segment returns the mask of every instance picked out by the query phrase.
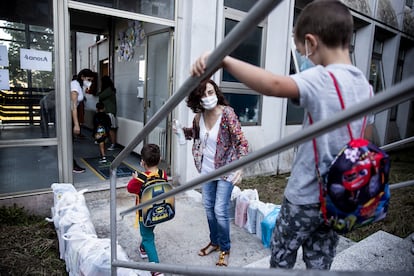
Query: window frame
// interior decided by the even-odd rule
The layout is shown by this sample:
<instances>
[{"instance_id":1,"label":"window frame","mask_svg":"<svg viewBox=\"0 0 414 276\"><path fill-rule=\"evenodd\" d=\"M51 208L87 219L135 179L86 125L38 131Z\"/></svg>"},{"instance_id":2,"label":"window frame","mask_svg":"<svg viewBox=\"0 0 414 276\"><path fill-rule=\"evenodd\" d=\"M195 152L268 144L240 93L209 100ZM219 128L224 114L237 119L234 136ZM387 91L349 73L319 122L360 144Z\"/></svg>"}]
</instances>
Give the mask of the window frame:
<instances>
[{"instance_id":1,"label":"window frame","mask_svg":"<svg viewBox=\"0 0 414 276\"><path fill-rule=\"evenodd\" d=\"M220 88L224 94L232 94L251 95L258 96L257 110L257 121L252 122L240 121L243 126L257 126L262 124L262 117L263 99L263 95L251 89L242 83L240 82L234 82L224 81L223 78L224 70L220 70ZM223 18L222 33L222 37L224 40L225 34L226 20L231 20L239 22L243 20L247 16L247 12L245 12L232 8L228 7L224 7ZM258 24L257 27L261 28L262 34L260 48L260 62L259 66L263 68L265 63L266 53L267 22L266 18L265 20Z\"/></svg>"}]
</instances>

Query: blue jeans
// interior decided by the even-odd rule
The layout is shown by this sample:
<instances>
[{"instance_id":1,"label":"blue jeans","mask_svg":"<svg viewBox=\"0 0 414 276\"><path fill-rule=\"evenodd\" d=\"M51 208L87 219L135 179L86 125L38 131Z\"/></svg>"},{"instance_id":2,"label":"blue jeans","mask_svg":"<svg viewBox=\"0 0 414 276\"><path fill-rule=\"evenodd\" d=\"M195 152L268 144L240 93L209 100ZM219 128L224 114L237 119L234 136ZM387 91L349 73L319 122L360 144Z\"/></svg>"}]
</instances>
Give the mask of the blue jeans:
<instances>
[{"instance_id":1,"label":"blue jeans","mask_svg":"<svg viewBox=\"0 0 414 276\"><path fill-rule=\"evenodd\" d=\"M229 212L231 195L233 187L233 183L220 179L205 183L202 186L202 192L203 204L205 208L210 232L210 240L212 244L219 245L221 251L229 251L231 246L230 243L230 225Z\"/></svg>"},{"instance_id":2,"label":"blue jeans","mask_svg":"<svg viewBox=\"0 0 414 276\"><path fill-rule=\"evenodd\" d=\"M158 255L157 252L154 239L154 228L156 227L145 227L143 223L140 220L139 224L140 228L140 232L142 239L141 246L146 252L148 256L148 261L150 262L159 263Z\"/></svg>"}]
</instances>

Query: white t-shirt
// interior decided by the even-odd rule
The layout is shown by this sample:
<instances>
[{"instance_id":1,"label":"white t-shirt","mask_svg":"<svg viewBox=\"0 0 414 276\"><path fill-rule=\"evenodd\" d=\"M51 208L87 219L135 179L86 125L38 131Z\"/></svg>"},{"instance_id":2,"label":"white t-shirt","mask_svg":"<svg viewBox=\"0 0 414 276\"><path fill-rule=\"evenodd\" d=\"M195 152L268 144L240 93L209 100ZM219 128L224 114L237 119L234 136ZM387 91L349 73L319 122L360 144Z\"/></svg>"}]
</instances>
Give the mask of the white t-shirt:
<instances>
[{"instance_id":1,"label":"white t-shirt","mask_svg":"<svg viewBox=\"0 0 414 276\"><path fill-rule=\"evenodd\" d=\"M215 170L214 160L216 152L217 141L218 133L222 115L219 116L213 127L209 130L207 130L205 124L203 114L200 118L200 137L203 149L203 157L201 170L201 174L207 174Z\"/></svg>"},{"instance_id":2,"label":"white t-shirt","mask_svg":"<svg viewBox=\"0 0 414 276\"><path fill-rule=\"evenodd\" d=\"M70 91L76 91L77 93L77 104L78 106L80 102L83 101L84 97L84 93L82 88L77 80L72 80L70 84Z\"/></svg>"},{"instance_id":3,"label":"white t-shirt","mask_svg":"<svg viewBox=\"0 0 414 276\"><path fill-rule=\"evenodd\" d=\"M363 73L357 68L351 65L339 64L334 64L326 67L320 66L316 66L305 71L291 76L296 83L299 89L299 106L306 108L303 124L303 128L307 128L309 125L308 111L311 115L314 123L326 119L342 110L340 103L333 81L328 72L331 72L335 77L338 83L345 106L345 108L366 100L371 96L371 88ZM319 203L319 186L315 171L315 161L312 140L299 145L288 183L285 190L285 196L291 203L299 205ZM316 139L317 147L319 158L319 170L322 175L326 173L331 162L339 151L350 139L346 125L327 134L320 136ZM354 139L360 136L363 123L362 118L351 123L351 127ZM372 123L370 115L367 124Z\"/></svg>"}]
</instances>

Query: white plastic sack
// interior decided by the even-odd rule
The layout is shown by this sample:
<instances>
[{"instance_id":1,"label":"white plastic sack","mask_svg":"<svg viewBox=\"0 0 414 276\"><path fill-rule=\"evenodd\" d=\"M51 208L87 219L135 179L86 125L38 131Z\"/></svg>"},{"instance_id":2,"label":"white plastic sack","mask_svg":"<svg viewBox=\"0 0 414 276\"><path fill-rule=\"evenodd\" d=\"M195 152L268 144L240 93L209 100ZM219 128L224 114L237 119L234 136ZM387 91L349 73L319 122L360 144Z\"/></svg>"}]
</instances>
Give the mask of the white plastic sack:
<instances>
[{"instance_id":1,"label":"white plastic sack","mask_svg":"<svg viewBox=\"0 0 414 276\"><path fill-rule=\"evenodd\" d=\"M93 240L97 238L96 235L91 235L79 232L74 232L61 235L64 242L63 244L66 244L66 249L64 253L64 258L66 265L66 269L69 275L79 275L79 270L80 250L83 246L89 242L89 240Z\"/></svg>"},{"instance_id":2,"label":"white plastic sack","mask_svg":"<svg viewBox=\"0 0 414 276\"><path fill-rule=\"evenodd\" d=\"M260 201L261 200L251 200L248 207L247 212L247 218L246 223L244 227L248 232L253 234L256 233L256 225L257 211L259 207L265 205L265 203Z\"/></svg>"},{"instance_id":3,"label":"white plastic sack","mask_svg":"<svg viewBox=\"0 0 414 276\"><path fill-rule=\"evenodd\" d=\"M63 194L64 194L67 192L76 192L76 190L72 184L70 183L53 183L51 186L52 190L54 194L54 207L59 202Z\"/></svg>"},{"instance_id":4,"label":"white plastic sack","mask_svg":"<svg viewBox=\"0 0 414 276\"><path fill-rule=\"evenodd\" d=\"M64 216L66 212L70 211L74 211L89 216L90 214L86 204L85 199L83 193L87 190L83 190L79 192L67 192L62 195L57 203L54 207L54 213L53 220L56 228L58 228L60 223L60 219Z\"/></svg>"},{"instance_id":5,"label":"white plastic sack","mask_svg":"<svg viewBox=\"0 0 414 276\"><path fill-rule=\"evenodd\" d=\"M276 207L276 205L272 203L265 203L264 205L260 205L257 210L256 215L256 235L261 241L262 237L261 223L267 215Z\"/></svg>"},{"instance_id":6,"label":"white plastic sack","mask_svg":"<svg viewBox=\"0 0 414 276\"><path fill-rule=\"evenodd\" d=\"M79 275L94 276L111 275L111 244L110 239L90 239L79 251ZM135 270L123 268L117 268L117 275L124 276L129 276L138 275ZM128 261L128 258L124 250L117 244L117 260Z\"/></svg>"},{"instance_id":7,"label":"white plastic sack","mask_svg":"<svg viewBox=\"0 0 414 276\"><path fill-rule=\"evenodd\" d=\"M235 220L235 224L240 227L244 227L246 223L247 219L247 209L250 201L253 200L259 200L259 198L258 193L256 189L244 189L237 198L236 201Z\"/></svg>"}]
</instances>

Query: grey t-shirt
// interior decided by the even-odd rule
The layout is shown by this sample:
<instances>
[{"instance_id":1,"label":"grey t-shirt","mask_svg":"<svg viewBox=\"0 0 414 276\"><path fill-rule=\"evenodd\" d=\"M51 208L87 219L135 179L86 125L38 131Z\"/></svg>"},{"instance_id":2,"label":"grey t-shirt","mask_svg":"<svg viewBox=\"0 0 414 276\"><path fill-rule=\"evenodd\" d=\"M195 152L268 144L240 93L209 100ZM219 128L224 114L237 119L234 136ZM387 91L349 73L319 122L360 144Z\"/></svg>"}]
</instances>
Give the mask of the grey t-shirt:
<instances>
[{"instance_id":1,"label":"grey t-shirt","mask_svg":"<svg viewBox=\"0 0 414 276\"><path fill-rule=\"evenodd\" d=\"M332 73L338 82L342 97L346 108L368 99L373 94L370 86L363 73L357 68L351 65L339 64L333 64L325 67L321 66L316 66L305 71L291 76L298 86L300 96L298 104L306 109L303 124L303 128L310 126L308 112L310 113L314 123L324 120L341 111L341 105L333 81L328 72ZM291 203L299 205L319 203L319 186L315 171L315 161L312 140L299 145L288 183L285 192L285 196ZM319 168L322 175L326 173L331 162L342 147L351 139L346 125L327 134L320 136L316 139L317 147L319 158ZM360 137L363 123L362 118L351 123L352 134L354 138ZM372 123L372 118L368 118L367 123Z\"/></svg>"}]
</instances>

